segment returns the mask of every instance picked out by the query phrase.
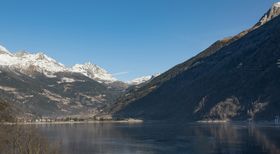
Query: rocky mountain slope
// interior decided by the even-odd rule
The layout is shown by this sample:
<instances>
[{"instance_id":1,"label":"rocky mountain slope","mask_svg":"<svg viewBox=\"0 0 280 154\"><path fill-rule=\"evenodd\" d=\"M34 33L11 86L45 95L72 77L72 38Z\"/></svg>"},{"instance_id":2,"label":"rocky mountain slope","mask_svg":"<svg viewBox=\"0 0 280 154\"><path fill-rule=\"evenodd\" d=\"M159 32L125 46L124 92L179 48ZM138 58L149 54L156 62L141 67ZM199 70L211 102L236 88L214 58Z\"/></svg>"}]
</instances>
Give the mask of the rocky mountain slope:
<instances>
[{"instance_id":1,"label":"rocky mountain slope","mask_svg":"<svg viewBox=\"0 0 280 154\"><path fill-rule=\"evenodd\" d=\"M87 63L83 65L80 64L76 65L72 68L67 68L62 64L42 53L32 54L25 52L20 52L13 54L5 48L1 46L0 49L0 98L8 102L12 103L12 105L19 108L24 114L23 116L29 117L33 115L38 116L54 116L80 114L84 115L86 114L93 115L97 113L105 107L110 105L128 86L128 85L120 81L118 81L110 74L99 66L93 64Z\"/></svg>"},{"instance_id":2,"label":"rocky mountain slope","mask_svg":"<svg viewBox=\"0 0 280 154\"><path fill-rule=\"evenodd\" d=\"M116 117L130 117L157 120L178 119L182 120L225 119L273 119L275 114L279 114L280 104L280 100L278 91L280 90L279 82L280 72L279 66L280 60L280 18L278 16L280 12L280 3L275 3L272 7L260 20L256 25L249 29L242 32L236 36L217 41L208 48L196 56L185 62L176 66L168 71L157 77L142 87L132 89L121 97L109 112L113 113Z\"/></svg>"}]
</instances>

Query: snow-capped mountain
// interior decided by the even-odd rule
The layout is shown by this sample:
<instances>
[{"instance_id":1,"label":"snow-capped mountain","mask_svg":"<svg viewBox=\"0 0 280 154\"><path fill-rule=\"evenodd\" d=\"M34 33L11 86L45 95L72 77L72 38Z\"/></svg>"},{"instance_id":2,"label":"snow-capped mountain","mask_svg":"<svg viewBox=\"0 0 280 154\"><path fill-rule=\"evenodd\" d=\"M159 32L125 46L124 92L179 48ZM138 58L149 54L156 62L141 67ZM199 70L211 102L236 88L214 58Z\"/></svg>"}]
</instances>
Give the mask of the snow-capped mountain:
<instances>
[{"instance_id":1,"label":"snow-capped mountain","mask_svg":"<svg viewBox=\"0 0 280 154\"><path fill-rule=\"evenodd\" d=\"M7 49L5 53L0 54L0 65L3 67L7 67L11 69L15 69L21 72L22 73L29 75L33 75L35 73L42 73L46 75L51 75L55 73L60 72L67 71L67 69L61 64L57 62L53 59L49 57L42 53L31 54L26 52L20 52L15 54L11 54Z\"/></svg>"},{"instance_id":2,"label":"snow-capped mountain","mask_svg":"<svg viewBox=\"0 0 280 154\"><path fill-rule=\"evenodd\" d=\"M88 63L82 64L78 64L74 65L71 69L72 72L75 72L80 73L90 78L100 81L110 82L114 82L118 80L117 79L113 77L113 75L109 73L104 69L94 64L91 64L89 61Z\"/></svg>"},{"instance_id":3,"label":"snow-capped mountain","mask_svg":"<svg viewBox=\"0 0 280 154\"><path fill-rule=\"evenodd\" d=\"M266 23L271 20L280 15L280 2L276 2L278 3L274 3L270 9L266 12L256 25L257 27L262 25Z\"/></svg>"},{"instance_id":4,"label":"snow-capped mountain","mask_svg":"<svg viewBox=\"0 0 280 154\"><path fill-rule=\"evenodd\" d=\"M160 75L160 73L158 73L154 75L145 76L137 78L127 82L127 84L132 85L139 85L143 83L147 82Z\"/></svg>"},{"instance_id":5,"label":"snow-capped mountain","mask_svg":"<svg viewBox=\"0 0 280 154\"><path fill-rule=\"evenodd\" d=\"M58 62L52 58L42 53L30 54L32 53L24 52L20 52L12 54L12 53L8 51L5 47L1 46L0 47L0 65L1 67L5 67L19 71L24 74L31 76L37 73L41 73L48 77L55 77L55 73L62 72L79 73L84 75L92 79L100 82L111 83L116 81L118 80L113 77L113 75L109 73L104 69L94 64L89 63L83 64L77 64L70 68L65 67L64 65Z\"/></svg>"},{"instance_id":6,"label":"snow-capped mountain","mask_svg":"<svg viewBox=\"0 0 280 154\"><path fill-rule=\"evenodd\" d=\"M4 47L0 45L0 98L12 104L21 110L28 115L52 116L78 114L84 114L95 115L106 106L110 106L118 96L123 93L128 86L127 84L117 80L105 70L95 64L87 63L83 65L78 64L71 68L67 67L48 56L42 53L35 53L35 54L24 52L11 53Z\"/></svg>"}]
</instances>

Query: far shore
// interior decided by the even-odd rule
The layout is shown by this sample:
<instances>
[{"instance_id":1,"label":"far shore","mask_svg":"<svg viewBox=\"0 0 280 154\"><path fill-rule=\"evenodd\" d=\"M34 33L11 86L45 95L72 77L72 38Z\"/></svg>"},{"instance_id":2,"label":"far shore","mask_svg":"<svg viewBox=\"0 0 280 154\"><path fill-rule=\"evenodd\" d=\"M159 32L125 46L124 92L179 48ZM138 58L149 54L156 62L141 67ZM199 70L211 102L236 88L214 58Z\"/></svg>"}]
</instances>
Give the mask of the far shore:
<instances>
[{"instance_id":1,"label":"far shore","mask_svg":"<svg viewBox=\"0 0 280 154\"><path fill-rule=\"evenodd\" d=\"M95 120L83 121L59 121L43 122L8 122L0 123L0 124L9 125L35 125L39 124L37 125L50 124L75 124L92 123L127 123L131 124L136 123L142 123L145 121L138 119L128 119L126 120L109 120L99 121Z\"/></svg>"},{"instance_id":2,"label":"far shore","mask_svg":"<svg viewBox=\"0 0 280 154\"><path fill-rule=\"evenodd\" d=\"M231 121L228 120L201 120L196 122L200 123L227 123Z\"/></svg>"}]
</instances>

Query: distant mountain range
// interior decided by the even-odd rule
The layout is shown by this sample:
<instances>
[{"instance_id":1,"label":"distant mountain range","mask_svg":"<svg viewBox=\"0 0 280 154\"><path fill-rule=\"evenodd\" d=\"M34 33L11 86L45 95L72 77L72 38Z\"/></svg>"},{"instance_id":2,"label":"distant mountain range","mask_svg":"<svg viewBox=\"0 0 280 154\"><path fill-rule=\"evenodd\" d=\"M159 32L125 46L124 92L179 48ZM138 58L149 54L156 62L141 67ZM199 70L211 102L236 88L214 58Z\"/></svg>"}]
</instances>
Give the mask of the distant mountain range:
<instances>
[{"instance_id":1,"label":"distant mountain range","mask_svg":"<svg viewBox=\"0 0 280 154\"><path fill-rule=\"evenodd\" d=\"M139 118L147 120L183 120L187 121L200 120L245 120L249 119L264 120L269 120L274 119L274 116L280 114L280 99L279 95L280 87L280 19L280 2L274 4L253 27L238 34L238 35L221 40L219 40L197 55L183 63L176 66L158 76L142 86L136 88L132 88L127 92L117 99L116 103L107 111L117 117L126 117Z\"/></svg>"},{"instance_id":2,"label":"distant mountain range","mask_svg":"<svg viewBox=\"0 0 280 154\"><path fill-rule=\"evenodd\" d=\"M89 63L81 64L77 64L70 68L65 67L63 64L59 63L55 60L42 53L31 54L27 52L20 52L13 54L6 49L5 47L1 46L0 47L0 66L19 71L24 74L31 76L37 73L41 73L48 77L55 77L54 74L59 72L78 73L82 74L94 80L101 82L111 83L117 81L114 77L105 70L102 68L94 64Z\"/></svg>"},{"instance_id":3,"label":"distant mountain range","mask_svg":"<svg viewBox=\"0 0 280 154\"><path fill-rule=\"evenodd\" d=\"M127 88L148 82L153 76L141 78L126 83L118 80L104 69L94 64L89 63L81 64L77 64L70 68L66 67L52 58L42 53L37 53L33 54L26 52L19 52L13 53L9 51L4 47L0 45L0 98L3 99L7 102L11 102L22 110L22 116L57 116L78 114L85 115L94 115L100 112L105 106L110 106L120 94L124 93Z\"/></svg>"}]
</instances>

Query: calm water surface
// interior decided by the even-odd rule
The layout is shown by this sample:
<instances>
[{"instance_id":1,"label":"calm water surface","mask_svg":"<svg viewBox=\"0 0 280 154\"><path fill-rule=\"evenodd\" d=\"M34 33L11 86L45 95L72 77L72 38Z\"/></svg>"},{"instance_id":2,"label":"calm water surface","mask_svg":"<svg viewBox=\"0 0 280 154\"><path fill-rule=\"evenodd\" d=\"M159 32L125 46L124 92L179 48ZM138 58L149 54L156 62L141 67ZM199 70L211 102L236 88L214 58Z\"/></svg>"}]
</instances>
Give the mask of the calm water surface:
<instances>
[{"instance_id":1,"label":"calm water surface","mask_svg":"<svg viewBox=\"0 0 280 154\"><path fill-rule=\"evenodd\" d=\"M56 142L61 142L61 146L63 153L68 154L135 154L171 154L175 153L190 154L275 154L280 154L280 128L272 124L271 125L257 124L252 125L244 124L200 124L196 123L188 124L170 124L156 123L134 124L100 123L98 124L74 124L52 125L37 125L36 127L40 129L45 136L51 141Z\"/></svg>"}]
</instances>

